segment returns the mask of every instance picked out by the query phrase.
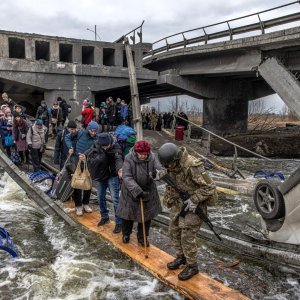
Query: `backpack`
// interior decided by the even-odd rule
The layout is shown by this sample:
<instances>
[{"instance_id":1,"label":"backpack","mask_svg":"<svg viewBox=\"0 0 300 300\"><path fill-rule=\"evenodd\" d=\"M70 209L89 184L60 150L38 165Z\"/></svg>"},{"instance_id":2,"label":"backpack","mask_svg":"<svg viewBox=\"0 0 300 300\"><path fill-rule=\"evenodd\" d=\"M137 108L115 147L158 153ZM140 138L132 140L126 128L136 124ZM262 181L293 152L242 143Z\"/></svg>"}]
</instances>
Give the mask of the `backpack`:
<instances>
[{"instance_id":1,"label":"backpack","mask_svg":"<svg viewBox=\"0 0 300 300\"><path fill-rule=\"evenodd\" d=\"M11 134L4 137L4 143L5 147L10 147L14 145L14 141L12 136Z\"/></svg>"},{"instance_id":2,"label":"backpack","mask_svg":"<svg viewBox=\"0 0 300 300\"><path fill-rule=\"evenodd\" d=\"M125 141L128 137L132 136L136 136L136 133L134 129L128 126L124 125L119 125L114 132L117 137L118 140L122 140Z\"/></svg>"}]
</instances>

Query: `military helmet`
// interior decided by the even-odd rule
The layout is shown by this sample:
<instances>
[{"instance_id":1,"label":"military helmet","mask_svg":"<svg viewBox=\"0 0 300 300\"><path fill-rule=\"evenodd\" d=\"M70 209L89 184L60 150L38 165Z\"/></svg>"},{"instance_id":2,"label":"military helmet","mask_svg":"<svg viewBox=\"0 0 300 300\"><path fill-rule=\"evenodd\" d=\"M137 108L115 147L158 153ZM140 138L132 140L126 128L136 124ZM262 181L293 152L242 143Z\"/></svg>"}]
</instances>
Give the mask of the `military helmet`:
<instances>
[{"instance_id":1,"label":"military helmet","mask_svg":"<svg viewBox=\"0 0 300 300\"><path fill-rule=\"evenodd\" d=\"M159 160L163 166L167 166L175 160L179 160L181 156L181 150L173 143L165 143L159 148L158 152L158 156Z\"/></svg>"}]
</instances>

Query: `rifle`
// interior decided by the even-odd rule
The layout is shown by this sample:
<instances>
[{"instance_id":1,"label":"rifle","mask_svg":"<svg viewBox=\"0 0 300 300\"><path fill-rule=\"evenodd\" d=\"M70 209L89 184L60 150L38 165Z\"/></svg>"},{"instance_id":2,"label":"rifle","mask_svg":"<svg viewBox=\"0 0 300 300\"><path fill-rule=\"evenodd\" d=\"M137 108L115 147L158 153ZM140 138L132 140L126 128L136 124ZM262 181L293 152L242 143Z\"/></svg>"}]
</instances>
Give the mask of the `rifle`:
<instances>
[{"instance_id":1,"label":"rifle","mask_svg":"<svg viewBox=\"0 0 300 300\"><path fill-rule=\"evenodd\" d=\"M182 190L177 187L175 182L169 174L167 174L160 178L170 186L175 189L175 190L183 201L184 202L190 198L190 196L188 192ZM198 205L194 213L198 215L200 219L204 221L215 235L221 242L222 240L222 239L219 234L215 231L213 224L204 212L198 203ZM184 204L184 205L179 215L179 216L184 217L185 217L188 212L189 211L185 211L187 204Z\"/></svg>"}]
</instances>

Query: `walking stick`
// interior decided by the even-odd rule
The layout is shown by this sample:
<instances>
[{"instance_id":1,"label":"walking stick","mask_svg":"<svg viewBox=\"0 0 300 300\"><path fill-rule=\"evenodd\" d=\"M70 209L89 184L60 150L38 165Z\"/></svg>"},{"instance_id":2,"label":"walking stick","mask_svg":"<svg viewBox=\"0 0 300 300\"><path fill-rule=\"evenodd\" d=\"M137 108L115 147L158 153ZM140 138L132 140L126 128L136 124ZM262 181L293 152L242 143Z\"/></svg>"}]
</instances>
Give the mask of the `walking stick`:
<instances>
[{"instance_id":1,"label":"walking stick","mask_svg":"<svg viewBox=\"0 0 300 300\"><path fill-rule=\"evenodd\" d=\"M144 218L144 207L142 198L140 198L141 209L142 223L143 230L144 246L145 254L145 258L148 258L147 252L146 237L145 221Z\"/></svg>"}]
</instances>

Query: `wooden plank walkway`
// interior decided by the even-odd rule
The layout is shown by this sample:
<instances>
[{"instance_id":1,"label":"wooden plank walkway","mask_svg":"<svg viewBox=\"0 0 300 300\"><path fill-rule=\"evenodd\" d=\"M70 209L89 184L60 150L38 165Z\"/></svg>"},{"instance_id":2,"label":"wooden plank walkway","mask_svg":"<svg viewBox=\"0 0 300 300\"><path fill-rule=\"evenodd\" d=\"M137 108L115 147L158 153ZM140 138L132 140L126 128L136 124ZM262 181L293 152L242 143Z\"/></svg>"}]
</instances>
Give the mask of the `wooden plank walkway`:
<instances>
[{"instance_id":1,"label":"wooden plank walkway","mask_svg":"<svg viewBox=\"0 0 300 300\"><path fill-rule=\"evenodd\" d=\"M128 244L124 244L121 238L121 234L115 234L112 232L114 227L114 222L111 221L103 226L99 227L97 225L100 218L100 213L97 211L88 214L86 213L82 216L76 216L75 212L72 211L68 214L90 230L99 234L111 243L123 253L131 258L149 272L165 284L190 299L207 299L211 300L218 299L224 299L233 300L238 299L243 300L248 298L237 291L226 286L203 273L196 274L192 279L185 281L180 281L177 276L181 270L172 271L167 269L166 264L174 259L173 257L160 249L151 244L148 248L148 258L145 257L144 247L139 246L137 242L136 235L132 233L130 241ZM73 208L75 204L70 201L64 203L64 208Z\"/></svg>"}]
</instances>

